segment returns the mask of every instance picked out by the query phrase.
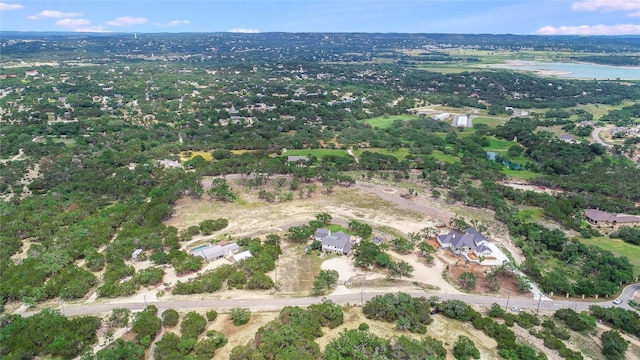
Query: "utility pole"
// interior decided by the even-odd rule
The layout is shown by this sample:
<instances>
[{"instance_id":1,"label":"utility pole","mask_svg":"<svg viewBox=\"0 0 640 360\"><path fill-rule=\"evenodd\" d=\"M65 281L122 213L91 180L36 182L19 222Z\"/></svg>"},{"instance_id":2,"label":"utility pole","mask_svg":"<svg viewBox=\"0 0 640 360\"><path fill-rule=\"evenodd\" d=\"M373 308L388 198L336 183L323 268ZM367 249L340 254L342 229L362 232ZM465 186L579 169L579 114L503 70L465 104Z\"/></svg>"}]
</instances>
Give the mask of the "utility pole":
<instances>
[{"instance_id":1,"label":"utility pole","mask_svg":"<svg viewBox=\"0 0 640 360\"><path fill-rule=\"evenodd\" d=\"M361 307L363 306L364 294L364 277L361 281ZM366 275L365 273L365 277L366 279Z\"/></svg>"},{"instance_id":2,"label":"utility pole","mask_svg":"<svg viewBox=\"0 0 640 360\"><path fill-rule=\"evenodd\" d=\"M539 293L538 295L539 297L537 306L536 315L538 315L540 307L540 305L542 298L542 293Z\"/></svg>"},{"instance_id":3,"label":"utility pole","mask_svg":"<svg viewBox=\"0 0 640 360\"><path fill-rule=\"evenodd\" d=\"M62 297L60 300L60 309L61 315L65 316L64 311L64 303Z\"/></svg>"},{"instance_id":4,"label":"utility pole","mask_svg":"<svg viewBox=\"0 0 640 360\"><path fill-rule=\"evenodd\" d=\"M505 306L505 310L508 310L508 306L511 293L509 291L507 301Z\"/></svg>"},{"instance_id":5,"label":"utility pole","mask_svg":"<svg viewBox=\"0 0 640 360\"><path fill-rule=\"evenodd\" d=\"M143 297L145 305L145 309L148 307L146 299L146 295L147 294L143 295Z\"/></svg>"}]
</instances>

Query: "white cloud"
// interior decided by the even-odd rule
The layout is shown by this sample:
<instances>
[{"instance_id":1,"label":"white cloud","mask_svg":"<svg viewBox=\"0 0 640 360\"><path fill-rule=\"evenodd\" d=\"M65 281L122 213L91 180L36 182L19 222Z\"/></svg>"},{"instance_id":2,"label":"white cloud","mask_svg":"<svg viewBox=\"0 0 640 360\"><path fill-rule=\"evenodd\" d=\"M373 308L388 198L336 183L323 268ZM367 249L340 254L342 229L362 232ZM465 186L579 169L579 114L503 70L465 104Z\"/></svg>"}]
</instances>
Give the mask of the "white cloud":
<instances>
[{"instance_id":1,"label":"white cloud","mask_svg":"<svg viewBox=\"0 0 640 360\"><path fill-rule=\"evenodd\" d=\"M85 27L91 24L90 20L80 18L80 19L65 18L57 21L55 23L56 26L68 28L72 28L74 29L80 27Z\"/></svg>"},{"instance_id":2,"label":"white cloud","mask_svg":"<svg viewBox=\"0 0 640 360\"><path fill-rule=\"evenodd\" d=\"M92 27L80 28L74 29L75 32L109 32L109 31L104 29L104 27L100 26L90 26Z\"/></svg>"},{"instance_id":3,"label":"white cloud","mask_svg":"<svg viewBox=\"0 0 640 360\"><path fill-rule=\"evenodd\" d=\"M543 27L537 30L534 34L541 35L631 35L640 34L640 25L636 24L628 24L606 25L601 24L599 25L563 26L558 27L548 26Z\"/></svg>"},{"instance_id":4,"label":"white cloud","mask_svg":"<svg viewBox=\"0 0 640 360\"><path fill-rule=\"evenodd\" d=\"M44 10L39 13L38 14L29 16L28 19L35 20L49 18L66 18L82 16L82 13L64 12L52 10Z\"/></svg>"},{"instance_id":5,"label":"white cloud","mask_svg":"<svg viewBox=\"0 0 640 360\"><path fill-rule=\"evenodd\" d=\"M10 4L2 2L0 2L0 12L14 10L18 10L23 8L25 7L19 4Z\"/></svg>"},{"instance_id":6,"label":"white cloud","mask_svg":"<svg viewBox=\"0 0 640 360\"><path fill-rule=\"evenodd\" d=\"M173 20L166 23L156 23L155 25L162 27L173 27L185 25L189 25L191 22L188 20Z\"/></svg>"},{"instance_id":7,"label":"white cloud","mask_svg":"<svg viewBox=\"0 0 640 360\"><path fill-rule=\"evenodd\" d=\"M235 28L234 28L229 30L228 31L228 32L235 33L260 33L260 30L256 29Z\"/></svg>"},{"instance_id":8,"label":"white cloud","mask_svg":"<svg viewBox=\"0 0 640 360\"><path fill-rule=\"evenodd\" d=\"M147 18L141 17L136 17L126 16L124 17L120 17L116 19L108 21L106 22L110 26L129 26L139 24L143 24L147 23Z\"/></svg>"},{"instance_id":9,"label":"white cloud","mask_svg":"<svg viewBox=\"0 0 640 360\"><path fill-rule=\"evenodd\" d=\"M604 12L627 11L633 11L628 15L633 16L640 16L640 3L636 0L582 0L572 3L572 10L579 11L593 12L597 11Z\"/></svg>"}]
</instances>

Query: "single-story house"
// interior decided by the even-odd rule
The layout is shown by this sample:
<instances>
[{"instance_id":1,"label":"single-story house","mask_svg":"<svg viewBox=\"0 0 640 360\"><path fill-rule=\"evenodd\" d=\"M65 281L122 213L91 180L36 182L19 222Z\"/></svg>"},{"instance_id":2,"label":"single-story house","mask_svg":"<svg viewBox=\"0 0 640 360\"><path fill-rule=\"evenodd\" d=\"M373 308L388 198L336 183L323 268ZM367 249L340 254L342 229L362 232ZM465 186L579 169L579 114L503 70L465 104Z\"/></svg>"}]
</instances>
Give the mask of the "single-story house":
<instances>
[{"instance_id":1,"label":"single-story house","mask_svg":"<svg viewBox=\"0 0 640 360\"><path fill-rule=\"evenodd\" d=\"M329 233L328 235L321 238L320 240L322 244L322 251L329 251L338 253L346 255L350 253L351 249L351 236L341 231L339 231L333 234Z\"/></svg>"},{"instance_id":2,"label":"single-story house","mask_svg":"<svg viewBox=\"0 0 640 360\"><path fill-rule=\"evenodd\" d=\"M220 245L214 245L204 248L196 249L191 251L190 254L195 256L199 256L203 258L208 261L211 261L219 258L226 257L236 253L240 248L236 243L231 243L222 246Z\"/></svg>"},{"instance_id":3,"label":"single-story house","mask_svg":"<svg viewBox=\"0 0 640 360\"><path fill-rule=\"evenodd\" d=\"M287 159L288 164L293 164L297 166L304 166L304 163L308 161L310 157L306 156L297 156L291 155L293 156L288 156Z\"/></svg>"},{"instance_id":4,"label":"single-story house","mask_svg":"<svg viewBox=\"0 0 640 360\"><path fill-rule=\"evenodd\" d=\"M234 255L233 255L232 259L233 257L234 262L238 262L249 258L253 256L249 250L247 250Z\"/></svg>"},{"instance_id":5,"label":"single-story house","mask_svg":"<svg viewBox=\"0 0 640 360\"><path fill-rule=\"evenodd\" d=\"M577 142L577 139L572 135L568 134L564 134L559 136L559 140L572 144Z\"/></svg>"},{"instance_id":6,"label":"single-story house","mask_svg":"<svg viewBox=\"0 0 640 360\"><path fill-rule=\"evenodd\" d=\"M640 217L631 215L617 214L610 213L596 209L586 209L584 215L588 222L594 225L618 225L635 226L640 225Z\"/></svg>"},{"instance_id":7,"label":"single-story house","mask_svg":"<svg viewBox=\"0 0 640 360\"><path fill-rule=\"evenodd\" d=\"M448 248L453 252L457 254L465 254L470 252L475 254L477 256L492 256L492 250L487 245L489 241L479 232L475 229L470 227L466 229L464 233L460 233L456 231L451 231L450 233L437 236L437 241L441 248Z\"/></svg>"}]
</instances>

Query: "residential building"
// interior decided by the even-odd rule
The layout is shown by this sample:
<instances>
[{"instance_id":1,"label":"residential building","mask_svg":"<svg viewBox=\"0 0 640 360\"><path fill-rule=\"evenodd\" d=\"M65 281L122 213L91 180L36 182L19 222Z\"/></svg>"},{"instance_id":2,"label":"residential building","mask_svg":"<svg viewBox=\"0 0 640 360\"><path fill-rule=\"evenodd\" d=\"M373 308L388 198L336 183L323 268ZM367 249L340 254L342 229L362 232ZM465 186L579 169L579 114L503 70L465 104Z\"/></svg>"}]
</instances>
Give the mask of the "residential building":
<instances>
[{"instance_id":1,"label":"residential building","mask_svg":"<svg viewBox=\"0 0 640 360\"><path fill-rule=\"evenodd\" d=\"M610 213L596 209L586 209L584 215L586 220L591 224L600 226L605 225L611 225L640 226L640 217L631 215L620 214L616 214Z\"/></svg>"},{"instance_id":2,"label":"residential building","mask_svg":"<svg viewBox=\"0 0 640 360\"><path fill-rule=\"evenodd\" d=\"M315 239L321 241L322 245L322 251L339 253L340 254L347 255L350 253L352 244L351 240L351 236L341 231L331 234L330 230L326 229L316 229Z\"/></svg>"},{"instance_id":3,"label":"residential building","mask_svg":"<svg viewBox=\"0 0 640 360\"><path fill-rule=\"evenodd\" d=\"M491 256L492 252L491 247L487 246L489 242L482 234L472 227L466 229L464 233L460 233L456 231L451 231L450 233L437 236L437 241L441 248L447 248L457 254L465 255L469 253L472 253L479 257L482 256Z\"/></svg>"}]
</instances>

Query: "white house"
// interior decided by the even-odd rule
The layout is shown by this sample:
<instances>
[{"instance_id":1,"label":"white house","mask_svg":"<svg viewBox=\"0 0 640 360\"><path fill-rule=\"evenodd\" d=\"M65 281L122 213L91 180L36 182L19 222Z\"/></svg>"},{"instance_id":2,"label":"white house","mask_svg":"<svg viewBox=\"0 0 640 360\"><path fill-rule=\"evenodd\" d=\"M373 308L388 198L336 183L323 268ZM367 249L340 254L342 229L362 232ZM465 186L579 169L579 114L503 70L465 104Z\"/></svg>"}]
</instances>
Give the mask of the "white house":
<instances>
[{"instance_id":1,"label":"white house","mask_svg":"<svg viewBox=\"0 0 640 360\"><path fill-rule=\"evenodd\" d=\"M437 240L441 248L448 248L453 252L457 254L462 254L473 253L477 256L492 256L492 250L486 245L490 242L479 232L473 228L467 228L464 234L455 231L451 231L449 234L438 235Z\"/></svg>"},{"instance_id":2,"label":"white house","mask_svg":"<svg viewBox=\"0 0 640 360\"><path fill-rule=\"evenodd\" d=\"M333 252L346 255L350 253L352 243L351 242L351 236L341 231L339 231L333 234L328 230L324 229L318 229L315 236L317 240L321 241L322 245L322 251Z\"/></svg>"}]
</instances>

